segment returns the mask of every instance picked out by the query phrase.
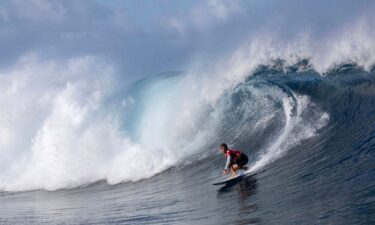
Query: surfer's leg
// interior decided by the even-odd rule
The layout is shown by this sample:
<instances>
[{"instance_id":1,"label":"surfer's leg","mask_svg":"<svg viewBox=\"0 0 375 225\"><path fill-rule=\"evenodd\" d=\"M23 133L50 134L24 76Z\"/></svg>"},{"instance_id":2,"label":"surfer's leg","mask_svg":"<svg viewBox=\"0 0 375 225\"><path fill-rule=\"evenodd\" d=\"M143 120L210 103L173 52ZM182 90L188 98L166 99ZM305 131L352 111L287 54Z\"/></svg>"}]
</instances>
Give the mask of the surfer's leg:
<instances>
[{"instance_id":1,"label":"surfer's leg","mask_svg":"<svg viewBox=\"0 0 375 225\"><path fill-rule=\"evenodd\" d=\"M232 167L230 169L231 173L231 177L235 177L236 175L236 173Z\"/></svg>"},{"instance_id":2,"label":"surfer's leg","mask_svg":"<svg viewBox=\"0 0 375 225\"><path fill-rule=\"evenodd\" d=\"M246 170L249 168L245 165L248 163L248 158L245 154L241 154L239 158L238 158L236 162L237 162L237 164L239 167L239 169L243 169Z\"/></svg>"},{"instance_id":3,"label":"surfer's leg","mask_svg":"<svg viewBox=\"0 0 375 225\"><path fill-rule=\"evenodd\" d=\"M235 164L231 166L231 171L232 177L239 175L235 172L239 169L239 166L236 164Z\"/></svg>"}]
</instances>

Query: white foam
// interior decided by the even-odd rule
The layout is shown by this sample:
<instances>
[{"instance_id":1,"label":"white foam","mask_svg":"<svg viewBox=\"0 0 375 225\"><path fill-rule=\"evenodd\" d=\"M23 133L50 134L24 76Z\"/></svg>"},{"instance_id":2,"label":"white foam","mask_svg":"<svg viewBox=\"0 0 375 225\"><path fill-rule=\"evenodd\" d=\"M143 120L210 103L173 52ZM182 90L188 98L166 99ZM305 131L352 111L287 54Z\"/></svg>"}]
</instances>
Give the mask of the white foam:
<instances>
[{"instance_id":1,"label":"white foam","mask_svg":"<svg viewBox=\"0 0 375 225\"><path fill-rule=\"evenodd\" d=\"M296 96L297 101L296 104L296 113L293 113L292 98L290 97L285 97L283 100L284 117L285 119L283 128L280 133L276 135L276 141L272 142L264 148L262 153L258 157L258 158L248 171L251 172L257 171L265 166L282 157L289 150L297 145L302 141L307 139L315 135L317 131L327 124L329 117L327 113L319 111L315 112L317 120L315 118L310 120L302 119L302 116L305 111L311 110L309 107L310 102L308 96Z\"/></svg>"},{"instance_id":2,"label":"white foam","mask_svg":"<svg viewBox=\"0 0 375 225\"><path fill-rule=\"evenodd\" d=\"M116 88L112 68L94 58L87 57L58 62L57 61L41 62L36 58L32 56L23 59L11 70L3 72L0 76L2 93L0 97L0 132L1 136L0 143L1 159L0 190L26 190L43 188L50 190L73 187L103 179L111 183L129 180L136 180L148 177L167 168L176 163L176 158L165 149L159 149L157 154L140 144L135 144L122 132L120 115L121 103L118 107L108 105L107 99ZM133 157L142 154L143 163L136 162Z\"/></svg>"},{"instance_id":3,"label":"white foam","mask_svg":"<svg viewBox=\"0 0 375 225\"><path fill-rule=\"evenodd\" d=\"M130 138L123 129L124 110L130 109L135 100L127 96L117 101L120 96L113 96L121 85L113 81L118 80L110 66L100 62L100 59L90 57L78 58L66 61L40 61L33 55L22 60L11 69L0 74L1 88L0 104L2 108L0 112L0 149L2 156L0 160L1 171L0 176L0 190L16 191L20 190L41 189L55 190L62 188L69 188L105 179L111 184L127 181L135 181L152 176L176 164L186 157L201 149L194 147L206 143L205 135L201 130L200 115L207 110L195 97L199 96L199 91L193 91L189 78L165 79L158 80L144 90L144 105L136 133L139 138L135 141Z\"/></svg>"}]
</instances>

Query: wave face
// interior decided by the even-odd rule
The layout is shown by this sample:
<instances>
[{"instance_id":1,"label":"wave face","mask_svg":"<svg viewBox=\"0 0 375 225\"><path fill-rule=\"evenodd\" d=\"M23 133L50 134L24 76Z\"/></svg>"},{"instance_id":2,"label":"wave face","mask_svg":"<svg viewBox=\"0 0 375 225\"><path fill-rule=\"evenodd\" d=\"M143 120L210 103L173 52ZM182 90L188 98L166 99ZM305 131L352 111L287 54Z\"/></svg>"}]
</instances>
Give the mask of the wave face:
<instances>
[{"instance_id":1,"label":"wave face","mask_svg":"<svg viewBox=\"0 0 375 225\"><path fill-rule=\"evenodd\" d=\"M98 64L94 58L77 59L69 61L62 65L54 62L42 63L32 58L22 60L11 73L1 76L2 92L0 103L5 110L1 110L1 160L0 189L7 191L42 189L52 190L76 187L105 179L109 184L146 179L171 167L181 167L216 154L217 145L222 142L226 142L231 146L251 152L252 158L251 171L255 172L285 155L288 151L304 141L317 135L330 122L331 114L326 108L328 103L308 92L316 82L327 83L333 77L341 79L341 74L354 73L372 74L353 64L346 64L333 68L322 76L314 70L307 59L292 65L287 64L282 60L275 60L266 65L260 65L242 81L232 82L204 78L195 73L179 72L167 73L142 80L125 89L117 83L112 68L104 64ZM301 90L294 88L295 84L308 86ZM224 89L223 81L232 84ZM89 79L93 72L98 79ZM326 93L331 89L326 89L319 92ZM50 74L57 74L52 80Z\"/></svg>"}]
</instances>

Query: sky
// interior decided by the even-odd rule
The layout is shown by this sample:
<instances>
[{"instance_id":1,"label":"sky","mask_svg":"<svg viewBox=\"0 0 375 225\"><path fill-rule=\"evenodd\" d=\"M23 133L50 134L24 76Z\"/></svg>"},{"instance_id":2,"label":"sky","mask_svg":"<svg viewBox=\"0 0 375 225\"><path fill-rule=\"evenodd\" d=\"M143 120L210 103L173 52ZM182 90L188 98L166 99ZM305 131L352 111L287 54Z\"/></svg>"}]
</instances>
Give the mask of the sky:
<instances>
[{"instance_id":1,"label":"sky","mask_svg":"<svg viewBox=\"0 0 375 225\"><path fill-rule=\"evenodd\" d=\"M342 35L342 30L358 23L365 18L367 25L373 26L371 14L375 11L374 1L359 0L327 1L308 1L288 0L284 1L266 0L259 1L253 0L242 1L238 0L177 1L167 0L150 1L144 0L137 1L103 0L80 1L34 0L0 0L0 65L3 69L9 67L26 55L35 55L42 60L54 59L59 60L83 56L94 56L110 63L125 77L136 79L166 71L185 70L197 62L209 65L230 57L243 47L243 43L250 42L256 38L271 38L280 43L306 38L310 40L319 41Z\"/></svg>"}]
</instances>

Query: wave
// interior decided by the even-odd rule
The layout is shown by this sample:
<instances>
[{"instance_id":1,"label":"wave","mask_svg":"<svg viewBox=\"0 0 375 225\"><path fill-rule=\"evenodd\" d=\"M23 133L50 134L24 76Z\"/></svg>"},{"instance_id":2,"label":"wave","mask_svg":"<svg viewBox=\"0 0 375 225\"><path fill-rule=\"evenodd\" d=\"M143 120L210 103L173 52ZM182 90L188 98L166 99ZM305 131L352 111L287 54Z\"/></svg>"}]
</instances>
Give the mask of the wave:
<instances>
[{"instance_id":1,"label":"wave","mask_svg":"<svg viewBox=\"0 0 375 225\"><path fill-rule=\"evenodd\" d=\"M341 74L359 72L368 73L366 69L359 65L343 63L322 74L318 73L308 59L303 59L292 65L281 59L270 61L266 64L259 64L244 77L231 78L213 74L207 76L196 71L163 73L137 82L125 89L120 77L116 76L112 67L95 58L89 57L79 58L61 62L51 61L45 62L32 57L23 59L10 70L0 73L0 108L0 152L2 156L0 160L0 191L15 191L41 189L54 190L64 188L71 188L105 179L109 184L146 179L171 167L188 163L197 155L201 158L216 154L216 145L224 141L235 147L252 153L251 171L257 171L282 156L289 150L303 141L318 134L321 129L329 123L330 115L322 102L316 98L316 93L308 92L316 84L307 82L318 78L319 82L326 82L324 77Z\"/></svg>"}]
</instances>

